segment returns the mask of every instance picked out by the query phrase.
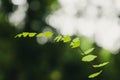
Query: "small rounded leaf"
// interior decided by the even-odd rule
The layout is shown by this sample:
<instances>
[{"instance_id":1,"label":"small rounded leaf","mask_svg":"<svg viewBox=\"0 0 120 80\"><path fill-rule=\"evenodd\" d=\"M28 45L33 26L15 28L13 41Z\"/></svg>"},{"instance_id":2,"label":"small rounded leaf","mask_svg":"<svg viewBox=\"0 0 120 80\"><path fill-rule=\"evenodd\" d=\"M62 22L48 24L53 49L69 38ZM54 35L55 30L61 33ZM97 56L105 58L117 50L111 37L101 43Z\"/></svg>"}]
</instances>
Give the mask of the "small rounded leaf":
<instances>
[{"instance_id":1,"label":"small rounded leaf","mask_svg":"<svg viewBox=\"0 0 120 80\"><path fill-rule=\"evenodd\" d=\"M53 33L48 31L43 33L45 36L45 37L49 38L53 36Z\"/></svg>"},{"instance_id":2,"label":"small rounded leaf","mask_svg":"<svg viewBox=\"0 0 120 80\"><path fill-rule=\"evenodd\" d=\"M76 38L72 40L71 45L70 43L71 48L76 48L80 46L80 42L79 38Z\"/></svg>"},{"instance_id":3,"label":"small rounded leaf","mask_svg":"<svg viewBox=\"0 0 120 80\"><path fill-rule=\"evenodd\" d=\"M24 32L22 33L23 37L28 37L26 36L30 33L28 32Z\"/></svg>"},{"instance_id":4,"label":"small rounded leaf","mask_svg":"<svg viewBox=\"0 0 120 80\"><path fill-rule=\"evenodd\" d=\"M82 61L86 62L90 62L94 60L94 59L98 57L94 55L86 55L88 56L84 56L82 59Z\"/></svg>"},{"instance_id":5,"label":"small rounded leaf","mask_svg":"<svg viewBox=\"0 0 120 80\"><path fill-rule=\"evenodd\" d=\"M28 37L29 35L29 37L33 37L38 33L29 33Z\"/></svg>"},{"instance_id":6,"label":"small rounded leaf","mask_svg":"<svg viewBox=\"0 0 120 80\"><path fill-rule=\"evenodd\" d=\"M66 43L71 41L71 40L70 36L67 35L63 37L63 42Z\"/></svg>"}]
</instances>

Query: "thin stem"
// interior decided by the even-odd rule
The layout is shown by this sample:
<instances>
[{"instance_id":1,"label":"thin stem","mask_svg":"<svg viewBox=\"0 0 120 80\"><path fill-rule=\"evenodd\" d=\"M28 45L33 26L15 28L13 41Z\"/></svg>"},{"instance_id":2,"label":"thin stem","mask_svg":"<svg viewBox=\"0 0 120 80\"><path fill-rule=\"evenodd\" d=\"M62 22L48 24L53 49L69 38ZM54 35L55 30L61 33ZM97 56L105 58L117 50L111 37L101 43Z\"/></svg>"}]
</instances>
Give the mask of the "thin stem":
<instances>
[{"instance_id":1,"label":"thin stem","mask_svg":"<svg viewBox=\"0 0 120 80\"><path fill-rule=\"evenodd\" d=\"M82 55L84 55L85 54L83 50L79 47L79 51L80 50Z\"/></svg>"}]
</instances>

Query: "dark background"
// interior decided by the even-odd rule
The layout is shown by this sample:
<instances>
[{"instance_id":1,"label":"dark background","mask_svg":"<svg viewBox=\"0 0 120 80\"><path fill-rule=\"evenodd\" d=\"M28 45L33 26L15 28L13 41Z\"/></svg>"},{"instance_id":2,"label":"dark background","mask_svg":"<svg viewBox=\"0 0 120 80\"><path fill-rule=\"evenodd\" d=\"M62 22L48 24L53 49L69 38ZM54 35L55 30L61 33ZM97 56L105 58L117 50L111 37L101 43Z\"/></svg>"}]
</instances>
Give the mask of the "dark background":
<instances>
[{"instance_id":1,"label":"dark background","mask_svg":"<svg viewBox=\"0 0 120 80\"><path fill-rule=\"evenodd\" d=\"M86 38L81 36L80 38L81 40L81 48L84 50L89 49L87 48L95 47L93 54L96 54L98 57L96 61L93 63L98 63L106 61L110 61L110 64L103 68L103 72L101 75L94 79L88 79L87 76L92 73L96 72L98 70L94 70L89 63L85 63L81 61L81 55L79 50L77 49L71 49L69 45L70 44L57 43L52 42L54 41L49 41L45 44L43 45L39 44L36 40L36 38L19 38L15 39L14 36L18 33L26 31L31 32L42 32L45 28L49 28L50 29L55 33L57 33L57 31L45 22L45 20L46 16L53 12L55 10L59 7L59 5L56 0L27 0L29 6L26 12L26 16L24 22L23 28L18 30L17 26L14 25L10 23L8 18L9 14L15 11L18 7L18 5L13 5L11 1L12 0L0 0L0 51L0 80L119 80L120 78L120 54L114 55L107 51L97 46L97 45ZM29 5L36 2L39 3L39 7L36 8L34 3L32 6ZM51 9L50 5L52 5L54 4L56 5L54 9ZM39 24L34 23L36 20ZM33 23L33 25L30 24Z\"/></svg>"}]
</instances>

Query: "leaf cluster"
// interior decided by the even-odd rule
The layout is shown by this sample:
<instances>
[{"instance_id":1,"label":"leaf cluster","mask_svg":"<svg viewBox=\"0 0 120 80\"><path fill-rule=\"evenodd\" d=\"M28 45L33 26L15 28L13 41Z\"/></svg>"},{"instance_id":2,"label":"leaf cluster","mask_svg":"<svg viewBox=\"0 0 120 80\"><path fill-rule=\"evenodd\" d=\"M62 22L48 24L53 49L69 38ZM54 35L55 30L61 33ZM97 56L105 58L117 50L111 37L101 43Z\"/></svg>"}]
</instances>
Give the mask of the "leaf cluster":
<instances>
[{"instance_id":1,"label":"leaf cluster","mask_svg":"<svg viewBox=\"0 0 120 80\"><path fill-rule=\"evenodd\" d=\"M74 48L79 48L79 49L82 53L82 57L81 61L90 63L90 62L94 61L97 57L97 56L90 53L93 52L94 48L91 48L85 51L83 51L80 47L80 41L79 37L73 38L73 39L68 35L59 35L55 37L54 40L56 42L61 42L62 41L64 43L68 43L69 42L70 43L70 47L76 49ZM16 35L15 38L28 37L32 38L33 37L41 37L46 36L44 37L51 38L53 35L53 33L49 31L46 32L40 33L38 33L38 34L34 32L24 32ZM98 65L94 64L91 66L96 69L97 68L103 67L107 65L109 62L102 62L104 63L96 64ZM89 75L88 78L94 78L100 75L103 71L103 70L98 71L100 72L96 72L94 73Z\"/></svg>"}]
</instances>

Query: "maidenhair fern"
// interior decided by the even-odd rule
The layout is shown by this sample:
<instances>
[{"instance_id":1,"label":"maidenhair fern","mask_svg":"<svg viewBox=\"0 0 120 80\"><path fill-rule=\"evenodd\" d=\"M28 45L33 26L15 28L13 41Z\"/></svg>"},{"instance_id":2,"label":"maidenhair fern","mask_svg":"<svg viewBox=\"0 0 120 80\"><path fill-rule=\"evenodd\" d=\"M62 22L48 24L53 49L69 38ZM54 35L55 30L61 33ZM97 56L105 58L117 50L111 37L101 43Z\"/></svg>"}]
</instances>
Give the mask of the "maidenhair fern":
<instances>
[{"instance_id":1,"label":"maidenhair fern","mask_svg":"<svg viewBox=\"0 0 120 80\"><path fill-rule=\"evenodd\" d=\"M94 61L97 57L96 55L90 54L94 49L95 48L91 48L85 51L83 51L80 47L80 41L79 37L73 38L73 39L68 35L59 35L55 37L54 40L56 42L60 42L61 40L64 44L65 43L69 42L70 43L70 47L76 49L80 48L78 49L81 51L82 57L81 61L86 62L90 62ZM51 38L53 35L53 33L49 31L46 32L40 33L38 33L38 34L34 32L24 32L16 35L15 38L18 38L25 37L23 38L27 37L31 37L29 38L36 37L43 37L43 36L47 38ZM98 71L100 72L96 72L94 73L89 75L88 78L94 78L100 75L103 71L103 70ZM107 65L109 62L105 62L100 64L94 65L91 66L96 69L97 68L103 67Z\"/></svg>"}]
</instances>

